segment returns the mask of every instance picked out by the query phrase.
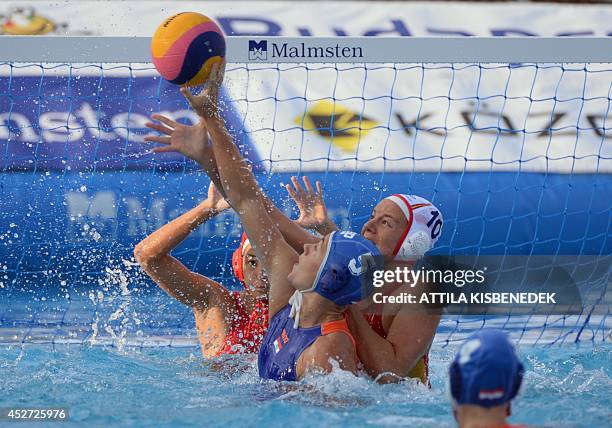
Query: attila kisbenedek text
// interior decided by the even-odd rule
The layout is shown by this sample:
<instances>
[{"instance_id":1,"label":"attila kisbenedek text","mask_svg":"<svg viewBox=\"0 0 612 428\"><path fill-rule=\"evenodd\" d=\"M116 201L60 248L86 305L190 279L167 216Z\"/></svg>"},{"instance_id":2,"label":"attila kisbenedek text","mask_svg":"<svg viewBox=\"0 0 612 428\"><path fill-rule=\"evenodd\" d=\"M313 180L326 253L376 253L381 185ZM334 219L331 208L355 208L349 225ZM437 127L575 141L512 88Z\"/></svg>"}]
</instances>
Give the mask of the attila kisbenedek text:
<instances>
[{"instance_id":1,"label":"attila kisbenedek text","mask_svg":"<svg viewBox=\"0 0 612 428\"><path fill-rule=\"evenodd\" d=\"M375 303L426 304L512 304L555 304L555 293L540 292L536 293L526 292L481 292L472 289L468 292L458 292L439 287L438 291L429 291L420 293L406 292L395 293L387 295L383 290L374 293L373 298ZM460 288L471 285L476 286L484 284L486 268L477 270L444 270L419 268L421 269L412 269L406 266L388 270L378 270L373 273L373 286L380 289L387 284L402 284L411 288L415 288L420 284L427 284L431 287L437 285L444 287L453 286Z\"/></svg>"}]
</instances>

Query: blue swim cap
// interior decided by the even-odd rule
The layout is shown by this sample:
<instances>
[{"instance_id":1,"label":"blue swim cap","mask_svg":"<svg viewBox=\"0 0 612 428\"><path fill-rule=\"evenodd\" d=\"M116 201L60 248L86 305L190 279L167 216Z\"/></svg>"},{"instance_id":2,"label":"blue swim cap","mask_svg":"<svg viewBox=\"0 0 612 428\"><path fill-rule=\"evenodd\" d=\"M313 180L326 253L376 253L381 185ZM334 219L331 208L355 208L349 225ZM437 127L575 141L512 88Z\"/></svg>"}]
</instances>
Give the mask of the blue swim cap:
<instances>
[{"instance_id":1,"label":"blue swim cap","mask_svg":"<svg viewBox=\"0 0 612 428\"><path fill-rule=\"evenodd\" d=\"M327 244L326 254L313 283L311 290L339 305L344 306L361 300L369 296L372 290L372 281L368 280L368 274L372 274L374 270L382 269L381 262L382 258L376 246L358 233L347 231L332 232Z\"/></svg>"},{"instance_id":2,"label":"blue swim cap","mask_svg":"<svg viewBox=\"0 0 612 428\"><path fill-rule=\"evenodd\" d=\"M517 394L523 379L524 369L516 354L514 347L505 333L499 330L488 329L479 331L471 336L463 343L450 367L450 380L451 394L456 404L460 405L467 404L489 408L504 404L512 400Z\"/></svg>"},{"instance_id":3,"label":"blue swim cap","mask_svg":"<svg viewBox=\"0 0 612 428\"><path fill-rule=\"evenodd\" d=\"M341 306L345 306L368 297L373 291L373 272L384 268L383 258L375 245L357 233L348 231L335 232L330 233L324 258L320 266L311 288L306 290L296 290L289 302L291 308L290 317L294 319L294 328L298 328L302 303L303 293L314 292Z\"/></svg>"}]
</instances>

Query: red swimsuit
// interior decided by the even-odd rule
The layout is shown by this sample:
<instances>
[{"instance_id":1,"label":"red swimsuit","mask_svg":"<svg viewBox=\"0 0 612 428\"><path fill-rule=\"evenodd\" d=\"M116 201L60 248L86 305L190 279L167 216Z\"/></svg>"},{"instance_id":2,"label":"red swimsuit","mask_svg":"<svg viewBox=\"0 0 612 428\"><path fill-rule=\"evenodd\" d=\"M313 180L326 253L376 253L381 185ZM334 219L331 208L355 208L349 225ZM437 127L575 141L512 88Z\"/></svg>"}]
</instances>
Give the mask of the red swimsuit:
<instances>
[{"instance_id":1,"label":"red swimsuit","mask_svg":"<svg viewBox=\"0 0 612 428\"><path fill-rule=\"evenodd\" d=\"M253 310L249 315L242 301L241 292L232 292L233 301L235 302L235 314L229 331L226 336L224 345L217 355L232 354L254 353L258 352L263 338L268 328L268 301L263 299L257 301Z\"/></svg>"}]
</instances>

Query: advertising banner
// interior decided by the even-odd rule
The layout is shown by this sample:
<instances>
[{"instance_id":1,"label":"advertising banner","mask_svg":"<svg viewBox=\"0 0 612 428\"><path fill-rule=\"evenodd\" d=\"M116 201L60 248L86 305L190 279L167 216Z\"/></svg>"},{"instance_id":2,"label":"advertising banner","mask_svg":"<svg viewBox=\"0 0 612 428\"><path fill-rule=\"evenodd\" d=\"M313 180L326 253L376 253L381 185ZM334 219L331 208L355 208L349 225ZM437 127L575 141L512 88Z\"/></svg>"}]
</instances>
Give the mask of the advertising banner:
<instances>
[{"instance_id":1,"label":"advertising banner","mask_svg":"<svg viewBox=\"0 0 612 428\"><path fill-rule=\"evenodd\" d=\"M240 65L229 60L226 86L252 144L252 154L273 171L362 171L409 172L524 171L544 173L599 173L612 171L612 146L606 123L610 123L609 86L612 73L605 64L489 64L367 64L367 57L354 64ZM315 10L306 2L113 2L111 8L101 8L102 2L5 3L0 30L5 34L35 34L125 36L149 36L164 18L179 11L196 10L214 17L228 35L252 35L256 44L265 36L474 36L554 36L579 35L606 36L612 33L609 7L597 6L451 4L441 9L437 3L359 2L322 2ZM99 168L135 167L146 163L136 146L142 138L143 111L175 104L173 114L194 120L175 91L158 81L94 78L71 83L95 91L97 82L114 98L110 104L102 93L91 99L82 96L76 104L67 98L49 99L45 94L65 91L70 83L38 76L43 81L12 82L8 97L1 98L0 141L6 140L14 128L21 129L20 144L11 144L7 151L9 168L27 152L21 143L35 144L39 161L57 150L57 142L67 142L72 148L97 162ZM30 72L25 69L11 69L11 77ZM101 144L91 147L95 132ZM38 106L28 97L41 97ZM101 16L94 23L87 16ZM162 163L171 158L156 158Z\"/></svg>"},{"instance_id":2,"label":"advertising banner","mask_svg":"<svg viewBox=\"0 0 612 428\"><path fill-rule=\"evenodd\" d=\"M450 2L344 1L317 2L315 8L309 1L145 1L130 1L112 2L59 0L61 1L37 1L3 2L0 6L0 32L4 34L39 34L125 36L151 36L158 25L167 17L177 12L192 11L202 13L216 20L227 35L278 36L607 36L612 35L611 11L607 5L518 4L454 3Z\"/></svg>"},{"instance_id":3,"label":"advertising banner","mask_svg":"<svg viewBox=\"0 0 612 428\"><path fill-rule=\"evenodd\" d=\"M292 175L304 173L323 182L331 215L340 226L358 231L381 196L396 192L418 194L435 202L446 220L438 249L473 254L604 254L610 252L609 228L612 158L609 130L611 72L607 65L579 64L562 65L392 64L244 65L230 62L225 81L226 120L246 155L257 168L258 180L278 203L289 205L282 186ZM132 246L144 236L202 200L208 183L193 163L175 154L152 155L142 139L148 131L143 125L152 112L159 112L191 124L197 120L176 88L162 81L151 67L141 76L129 68L92 64L84 68L49 69L36 64L25 67L0 66L0 138L2 258L11 274L70 266L80 270L83 250L87 252L89 270L102 269L108 253L129 257ZM0 4L2 34L113 35L149 36L162 19L178 11L197 10L212 16L229 35L253 35L255 40L274 35L353 36L417 36L612 35L608 9L595 6L453 4L439 11L436 3L322 2L315 9L307 2L111 2L112 8L103 2L22 2ZM185 243L180 257L203 273L224 263L241 230L230 212L200 228ZM95 267L96 250L102 265Z\"/></svg>"},{"instance_id":4,"label":"advertising banner","mask_svg":"<svg viewBox=\"0 0 612 428\"><path fill-rule=\"evenodd\" d=\"M177 88L158 77L115 77L103 76L100 69L100 75L71 76L63 74L40 77L16 74L8 79L2 79L5 95L0 97L0 167L3 171L44 170L89 171L147 169L157 168L179 170L198 168L196 164L175 153L154 154L149 151L157 145L144 142L144 136L152 132L145 125L152 113L159 113L186 124L196 124L199 120ZM248 134L241 132L242 123L230 101L223 101L227 108L223 111L229 128L236 131L235 138L240 143L250 146ZM255 150L245 152L255 165L259 165Z\"/></svg>"}]
</instances>

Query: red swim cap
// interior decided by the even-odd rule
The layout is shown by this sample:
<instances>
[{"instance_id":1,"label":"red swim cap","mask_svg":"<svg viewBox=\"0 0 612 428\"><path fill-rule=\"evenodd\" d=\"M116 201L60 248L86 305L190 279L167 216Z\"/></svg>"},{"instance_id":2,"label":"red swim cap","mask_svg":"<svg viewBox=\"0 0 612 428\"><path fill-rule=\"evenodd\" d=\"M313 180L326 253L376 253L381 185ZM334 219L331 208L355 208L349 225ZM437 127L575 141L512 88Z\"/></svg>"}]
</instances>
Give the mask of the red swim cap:
<instances>
[{"instance_id":1,"label":"red swim cap","mask_svg":"<svg viewBox=\"0 0 612 428\"><path fill-rule=\"evenodd\" d=\"M239 281L244 285L244 281L243 260L245 253L250 249L251 245L247 236L246 233L243 232L240 245L234 252L232 256L232 266L234 274Z\"/></svg>"},{"instance_id":2,"label":"red swim cap","mask_svg":"<svg viewBox=\"0 0 612 428\"><path fill-rule=\"evenodd\" d=\"M423 255L433 247L437 241L442 229L443 223L442 215L437 207L433 205L430 201L416 195L394 194L384 199L395 203L401 210L407 221L407 226L400 237L395 247L393 254L396 260L406 260L412 257L419 257Z\"/></svg>"}]
</instances>

